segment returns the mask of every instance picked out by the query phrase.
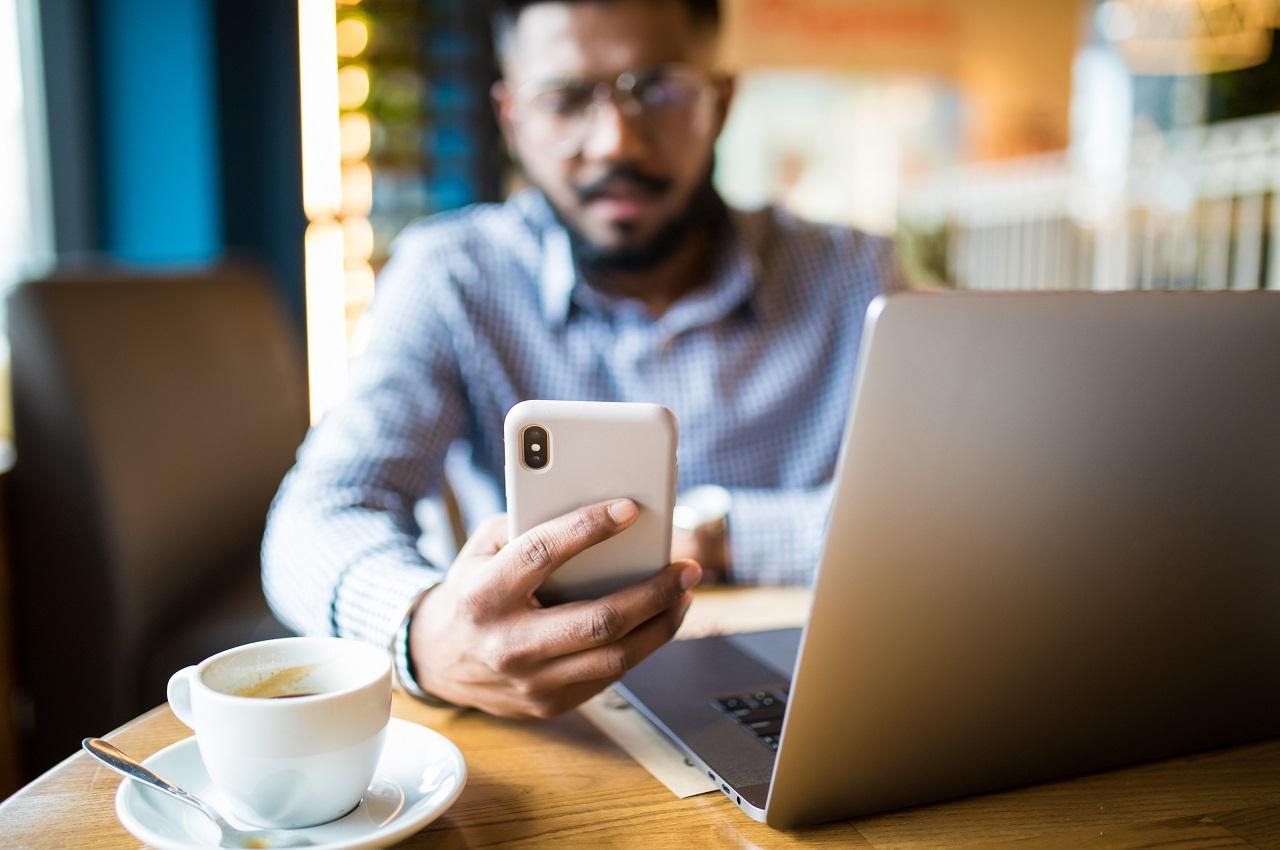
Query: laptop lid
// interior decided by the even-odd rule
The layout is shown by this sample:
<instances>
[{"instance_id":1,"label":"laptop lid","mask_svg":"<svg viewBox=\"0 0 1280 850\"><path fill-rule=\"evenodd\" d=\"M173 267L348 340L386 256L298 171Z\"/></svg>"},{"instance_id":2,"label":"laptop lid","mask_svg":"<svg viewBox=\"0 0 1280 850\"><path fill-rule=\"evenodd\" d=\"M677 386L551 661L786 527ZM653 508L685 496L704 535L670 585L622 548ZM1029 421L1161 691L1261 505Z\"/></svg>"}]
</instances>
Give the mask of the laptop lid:
<instances>
[{"instance_id":1,"label":"laptop lid","mask_svg":"<svg viewBox=\"0 0 1280 850\"><path fill-rule=\"evenodd\" d=\"M868 312L857 391L840 461L831 519L768 800L767 821L778 828L825 821L1280 734L1280 293L905 293L878 300Z\"/></svg>"}]
</instances>

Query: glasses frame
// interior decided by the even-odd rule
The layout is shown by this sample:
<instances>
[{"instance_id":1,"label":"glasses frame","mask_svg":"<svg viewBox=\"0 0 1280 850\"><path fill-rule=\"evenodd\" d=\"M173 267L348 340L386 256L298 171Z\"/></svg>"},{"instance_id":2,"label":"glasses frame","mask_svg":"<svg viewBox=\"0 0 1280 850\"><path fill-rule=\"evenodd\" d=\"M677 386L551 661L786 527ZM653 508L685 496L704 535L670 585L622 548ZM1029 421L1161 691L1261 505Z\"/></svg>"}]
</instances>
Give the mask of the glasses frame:
<instances>
[{"instance_id":1,"label":"glasses frame","mask_svg":"<svg viewBox=\"0 0 1280 850\"><path fill-rule=\"evenodd\" d=\"M568 159L580 153L594 130L601 108L608 104L617 107L620 114L643 130L652 131L652 127L645 124L646 112L654 108L645 105L636 94L636 88L657 75L669 73L696 80L696 97L688 107L692 110L705 109L713 99L719 77L707 74L695 67L684 63L666 63L660 65L623 71L611 80L586 81L567 78L527 81L516 90L514 98L516 125L527 127L541 116L533 102L539 95L577 85L590 90L591 97L579 119L581 126L569 131L564 139L558 142L544 140L543 147L559 158Z\"/></svg>"}]
</instances>

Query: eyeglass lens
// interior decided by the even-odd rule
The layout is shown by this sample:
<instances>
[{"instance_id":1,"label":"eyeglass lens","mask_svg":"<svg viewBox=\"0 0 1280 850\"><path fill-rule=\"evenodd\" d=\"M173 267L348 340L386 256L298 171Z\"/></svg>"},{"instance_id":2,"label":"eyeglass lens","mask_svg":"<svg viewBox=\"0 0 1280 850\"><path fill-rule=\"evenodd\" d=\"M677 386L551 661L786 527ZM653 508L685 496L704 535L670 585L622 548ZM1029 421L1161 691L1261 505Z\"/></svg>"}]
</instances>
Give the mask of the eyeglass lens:
<instances>
[{"instance_id":1,"label":"eyeglass lens","mask_svg":"<svg viewBox=\"0 0 1280 850\"><path fill-rule=\"evenodd\" d=\"M624 73L611 83L570 82L537 89L528 94L522 113L522 120L535 143L544 145L563 156L570 156L580 150L591 130L595 116L603 101L610 100L630 119L637 120L653 140L668 140L687 137L698 130L697 111L708 89L707 81L695 71L676 68L665 68L648 71Z\"/></svg>"}]
</instances>

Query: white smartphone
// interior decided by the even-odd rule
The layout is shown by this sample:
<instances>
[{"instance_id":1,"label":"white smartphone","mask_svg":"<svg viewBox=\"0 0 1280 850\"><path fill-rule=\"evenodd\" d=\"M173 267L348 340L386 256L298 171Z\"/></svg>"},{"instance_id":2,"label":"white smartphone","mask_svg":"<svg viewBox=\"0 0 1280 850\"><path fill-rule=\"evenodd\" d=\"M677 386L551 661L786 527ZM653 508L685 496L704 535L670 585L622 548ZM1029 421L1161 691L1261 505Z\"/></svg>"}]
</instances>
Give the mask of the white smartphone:
<instances>
[{"instance_id":1,"label":"white smartphone","mask_svg":"<svg viewBox=\"0 0 1280 850\"><path fill-rule=\"evenodd\" d=\"M635 523L621 533L577 555L554 572L536 595L546 604L596 598L654 574L669 563L677 476L678 425L674 413L658 404L528 400L513 406L505 420L505 480L510 539L548 520L590 504L616 498L631 498L641 511Z\"/></svg>"}]
</instances>

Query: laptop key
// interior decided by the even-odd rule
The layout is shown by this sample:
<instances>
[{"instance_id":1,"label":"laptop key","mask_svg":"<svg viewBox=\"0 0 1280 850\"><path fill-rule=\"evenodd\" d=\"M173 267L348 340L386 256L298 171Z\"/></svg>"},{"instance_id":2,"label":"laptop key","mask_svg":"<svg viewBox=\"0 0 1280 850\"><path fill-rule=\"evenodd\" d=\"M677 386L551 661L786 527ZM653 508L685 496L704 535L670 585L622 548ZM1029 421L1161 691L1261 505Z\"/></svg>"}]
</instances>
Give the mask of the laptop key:
<instances>
[{"instance_id":1,"label":"laptop key","mask_svg":"<svg viewBox=\"0 0 1280 850\"><path fill-rule=\"evenodd\" d=\"M781 734L782 723L781 718L775 719L763 720L747 724L748 728L758 736L771 736L775 737Z\"/></svg>"},{"instance_id":2,"label":"laptop key","mask_svg":"<svg viewBox=\"0 0 1280 850\"><path fill-rule=\"evenodd\" d=\"M750 724L759 721L772 720L782 718L785 712L785 706L775 702L772 706L742 710L733 714L742 723Z\"/></svg>"},{"instance_id":3,"label":"laptop key","mask_svg":"<svg viewBox=\"0 0 1280 850\"><path fill-rule=\"evenodd\" d=\"M788 693L788 688L784 687L766 691L758 691L753 693L728 696L718 698L712 701L718 708L729 713L744 708L770 707L778 703L786 704Z\"/></svg>"}]
</instances>

